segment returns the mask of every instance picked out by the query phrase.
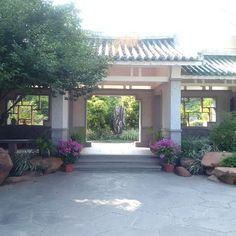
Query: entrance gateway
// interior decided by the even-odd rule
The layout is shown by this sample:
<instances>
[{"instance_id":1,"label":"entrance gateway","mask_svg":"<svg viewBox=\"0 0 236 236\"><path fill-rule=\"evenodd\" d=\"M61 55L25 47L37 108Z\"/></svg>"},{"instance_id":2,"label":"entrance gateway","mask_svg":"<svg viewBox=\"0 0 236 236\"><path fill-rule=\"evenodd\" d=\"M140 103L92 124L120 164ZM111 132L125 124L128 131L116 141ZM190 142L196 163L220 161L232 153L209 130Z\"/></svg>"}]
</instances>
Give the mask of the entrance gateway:
<instances>
[{"instance_id":1,"label":"entrance gateway","mask_svg":"<svg viewBox=\"0 0 236 236\"><path fill-rule=\"evenodd\" d=\"M99 85L99 89L94 91L92 95L112 96L134 96L140 103L140 135L139 140L136 144L137 147L147 147L151 139L151 135L150 130L156 131L160 130L174 141L179 144L181 143L181 131L188 131L189 135L192 131L195 133L206 130L208 127L181 127L181 116L180 112L181 104L181 98L199 98L206 97L215 99L216 103L214 108L216 112L215 116L215 120L207 120L206 125L210 122L219 122L222 118L222 111L229 111L235 109L233 102L236 96L235 88L236 84L236 55L202 55L201 57L194 55L185 55L179 50L173 38L125 39L99 38L95 38L94 41L98 48L98 53L113 57L115 61L111 66L109 70L108 75ZM52 137L55 143L59 139L65 139L69 137L69 133L77 131L86 134L86 100L90 98L81 97L76 101L69 101L65 100L63 95L51 99L51 119ZM186 113L190 122L192 114Z\"/></svg>"}]
</instances>

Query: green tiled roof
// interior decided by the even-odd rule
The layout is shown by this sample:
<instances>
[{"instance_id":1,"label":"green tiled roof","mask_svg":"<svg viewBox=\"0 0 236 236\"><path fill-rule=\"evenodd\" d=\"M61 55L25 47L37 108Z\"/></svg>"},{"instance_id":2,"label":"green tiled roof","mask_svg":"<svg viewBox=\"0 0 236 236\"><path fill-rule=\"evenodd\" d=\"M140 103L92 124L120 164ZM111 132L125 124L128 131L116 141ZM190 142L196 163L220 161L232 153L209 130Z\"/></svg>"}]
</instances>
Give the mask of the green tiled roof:
<instances>
[{"instance_id":1,"label":"green tiled roof","mask_svg":"<svg viewBox=\"0 0 236 236\"><path fill-rule=\"evenodd\" d=\"M182 75L204 76L235 76L236 74L236 55L205 55L203 58L203 64L199 66L194 65L182 66Z\"/></svg>"},{"instance_id":2,"label":"green tiled roof","mask_svg":"<svg viewBox=\"0 0 236 236\"><path fill-rule=\"evenodd\" d=\"M112 57L116 61L194 61L198 60L198 56L187 56L178 50L174 38L147 38L143 39L127 38L92 38L91 43L97 48L99 55L104 55Z\"/></svg>"}]
</instances>

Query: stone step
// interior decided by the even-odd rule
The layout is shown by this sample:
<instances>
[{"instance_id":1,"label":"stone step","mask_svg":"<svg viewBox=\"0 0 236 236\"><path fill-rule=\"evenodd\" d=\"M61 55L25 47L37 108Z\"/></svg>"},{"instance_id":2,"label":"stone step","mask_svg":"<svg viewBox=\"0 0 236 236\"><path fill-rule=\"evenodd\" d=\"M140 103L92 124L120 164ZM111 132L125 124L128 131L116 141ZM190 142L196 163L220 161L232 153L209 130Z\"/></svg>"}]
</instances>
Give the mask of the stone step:
<instances>
[{"instance_id":1,"label":"stone step","mask_svg":"<svg viewBox=\"0 0 236 236\"><path fill-rule=\"evenodd\" d=\"M75 165L75 170L82 171L129 171L127 172L132 171L159 171L161 170L161 166L157 165L152 165L145 163L131 163L133 164L127 163L85 163L79 163Z\"/></svg>"},{"instance_id":2,"label":"stone step","mask_svg":"<svg viewBox=\"0 0 236 236\"><path fill-rule=\"evenodd\" d=\"M151 162L155 162L159 160L153 155L143 156L144 155L139 156L141 155L83 155L79 158L79 162L88 161L95 161L102 162L106 161L113 162L119 161L124 162L135 162L140 161Z\"/></svg>"},{"instance_id":3,"label":"stone step","mask_svg":"<svg viewBox=\"0 0 236 236\"><path fill-rule=\"evenodd\" d=\"M133 171L137 172L142 171L157 171L161 170L161 167L158 160L155 156L151 155L146 156L142 155L82 155L79 159L77 163L75 165L75 169L81 171Z\"/></svg>"}]
</instances>

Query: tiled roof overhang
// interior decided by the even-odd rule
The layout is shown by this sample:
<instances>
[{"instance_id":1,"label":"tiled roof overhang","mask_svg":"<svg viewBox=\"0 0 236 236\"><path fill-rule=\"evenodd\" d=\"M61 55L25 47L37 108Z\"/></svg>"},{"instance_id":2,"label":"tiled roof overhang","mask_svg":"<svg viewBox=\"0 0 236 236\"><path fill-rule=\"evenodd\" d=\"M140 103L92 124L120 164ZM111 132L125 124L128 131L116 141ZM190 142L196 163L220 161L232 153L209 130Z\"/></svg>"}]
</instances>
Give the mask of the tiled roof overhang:
<instances>
[{"instance_id":1,"label":"tiled roof overhang","mask_svg":"<svg viewBox=\"0 0 236 236\"><path fill-rule=\"evenodd\" d=\"M92 45L97 48L99 55L104 55L113 58L116 64L127 64L131 63L134 64L145 63L149 65L156 64L169 64L173 65L175 64L182 65L195 64L201 60L198 56L189 56L185 55L177 49L176 44L173 38L150 38L146 39L124 38L92 38L91 41Z\"/></svg>"},{"instance_id":2,"label":"tiled roof overhang","mask_svg":"<svg viewBox=\"0 0 236 236\"><path fill-rule=\"evenodd\" d=\"M219 76L223 77L232 76L236 76L236 55L206 55L202 58L204 58L203 63L202 65L192 65L182 66L182 75L185 76Z\"/></svg>"}]
</instances>

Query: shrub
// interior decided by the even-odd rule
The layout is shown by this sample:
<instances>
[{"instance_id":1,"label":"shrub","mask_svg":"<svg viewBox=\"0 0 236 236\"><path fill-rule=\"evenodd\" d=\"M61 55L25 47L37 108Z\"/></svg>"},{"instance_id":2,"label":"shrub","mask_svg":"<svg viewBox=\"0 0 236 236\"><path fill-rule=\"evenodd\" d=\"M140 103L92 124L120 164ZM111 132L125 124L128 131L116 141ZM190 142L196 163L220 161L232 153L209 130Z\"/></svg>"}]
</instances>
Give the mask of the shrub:
<instances>
[{"instance_id":1,"label":"shrub","mask_svg":"<svg viewBox=\"0 0 236 236\"><path fill-rule=\"evenodd\" d=\"M10 174L12 176L20 176L24 174L25 172L30 171L36 171L36 167L34 167L32 163L30 161L34 155L34 153L33 152L25 151L24 152L18 153L16 153L12 159L13 165L13 167Z\"/></svg>"},{"instance_id":2,"label":"shrub","mask_svg":"<svg viewBox=\"0 0 236 236\"><path fill-rule=\"evenodd\" d=\"M78 142L79 143L83 143L84 144L86 142L85 137L85 135L82 135L82 134L78 132L74 132L73 134L72 132L71 138L72 140Z\"/></svg>"},{"instance_id":3,"label":"shrub","mask_svg":"<svg viewBox=\"0 0 236 236\"><path fill-rule=\"evenodd\" d=\"M187 168L190 173L194 175L201 174L202 174L203 170L203 168L201 164L201 161L204 155L208 152L214 151L218 151L217 147L212 144L209 139L210 138L203 138L197 137L189 136L187 137L182 139L182 144L181 149L182 147L182 154L180 154L184 157L193 159L193 160L188 168Z\"/></svg>"},{"instance_id":4,"label":"shrub","mask_svg":"<svg viewBox=\"0 0 236 236\"><path fill-rule=\"evenodd\" d=\"M189 136L187 137L182 139L182 143L181 147L182 151L182 156L185 157L195 159L202 159L202 158L207 152L216 151L218 150L217 147L210 142L209 138L203 138L197 137Z\"/></svg>"},{"instance_id":5,"label":"shrub","mask_svg":"<svg viewBox=\"0 0 236 236\"><path fill-rule=\"evenodd\" d=\"M139 104L136 100L135 97L129 96L124 96L120 98L122 106L125 108L125 125L127 129L137 129L139 125Z\"/></svg>"},{"instance_id":6,"label":"shrub","mask_svg":"<svg viewBox=\"0 0 236 236\"><path fill-rule=\"evenodd\" d=\"M222 165L220 166L227 167L236 167L236 153L233 153L233 155L229 157L225 158L227 159L222 160L220 164Z\"/></svg>"},{"instance_id":7,"label":"shrub","mask_svg":"<svg viewBox=\"0 0 236 236\"><path fill-rule=\"evenodd\" d=\"M36 144L39 150L39 155L43 156L44 157L49 157L51 153L54 149L54 147L51 140L44 136L42 136L36 139Z\"/></svg>"},{"instance_id":8,"label":"shrub","mask_svg":"<svg viewBox=\"0 0 236 236\"><path fill-rule=\"evenodd\" d=\"M122 140L129 141L137 141L139 138L139 131L136 129L131 129L127 130L124 130L120 136L118 137Z\"/></svg>"},{"instance_id":9,"label":"shrub","mask_svg":"<svg viewBox=\"0 0 236 236\"><path fill-rule=\"evenodd\" d=\"M198 175L203 173L203 167L201 163L201 159L197 158L195 159L194 160L187 169L188 169L189 172L193 175Z\"/></svg>"},{"instance_id":10,"label":"shrub","mask_svg":"<svg viewBox=\"0 0 236 236\"><path fill-rule=\"evenodd\" d=\"M106 100L98 97L93 96L87 103L88 107L87 118L88 125L88 129L92 130L98 137L101 137L104 132L104 130L110 129L109 120L109 108L107 103Z\"/></svg>"},{"instance_id":11,"label":"shrub","mask_svg":"<svg viewBox=\"0 0 236 236\"><path fill-rule=\"evenodd\" d=\"M225 113L224 118L224 120L219 124L213 127L211 131L210 132L210 140L217 146L220 151L230 151L228 152L236 151L236 123L235 114L233 113Z\"/></svg>"}]
</instances>

